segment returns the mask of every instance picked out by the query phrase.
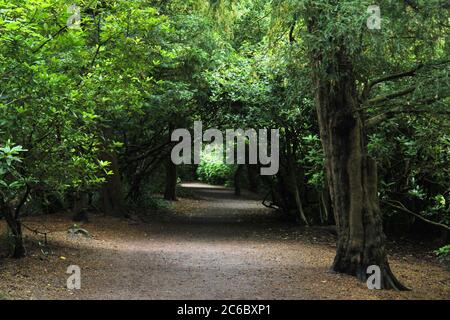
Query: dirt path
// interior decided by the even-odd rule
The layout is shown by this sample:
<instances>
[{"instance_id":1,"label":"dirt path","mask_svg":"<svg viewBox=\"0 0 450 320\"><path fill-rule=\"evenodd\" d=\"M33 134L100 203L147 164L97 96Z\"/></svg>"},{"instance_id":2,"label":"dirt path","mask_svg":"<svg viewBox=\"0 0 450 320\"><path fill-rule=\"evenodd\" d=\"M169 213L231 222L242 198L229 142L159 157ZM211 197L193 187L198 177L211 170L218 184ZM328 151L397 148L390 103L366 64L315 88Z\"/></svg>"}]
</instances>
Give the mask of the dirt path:
<instances>
[{"instance_id":1,"label":"dirt path","mask_svg":"<svg viewBox=\"0 0 450 320\"><path fill-rule=\"evenodd\" d=\"M196 195L196 199L183 199L177 202L173 212L147 217L145 223L132 222L112 218L93 216L92 221L84 226L94 235L92 239L70 239L65 231L71 223L66 216L45 216L43 224L52 226L54 232L50 236L53 254L44 258L38 247L31 248L30 256L20 262L7 259L0 266L0 297L30 299L400 299L423 298L450 299L450 272L426 257L393 252L391 259L394 270L407 285L414 288L412 292L403 293L372 291L351 277L326 273L333 259L335 247L333 238L328 232L318 228L300 228L290 223L281 221L278 214L263 207L260 202L248 195L237 199L229 189L198 184L184 185ZM67 277L66 267L73 264L80 266L82 274L82 290L68 291L65 286ZM30 219L27 223L38 226L36 220Z\"/></svg>"}]
</instances>

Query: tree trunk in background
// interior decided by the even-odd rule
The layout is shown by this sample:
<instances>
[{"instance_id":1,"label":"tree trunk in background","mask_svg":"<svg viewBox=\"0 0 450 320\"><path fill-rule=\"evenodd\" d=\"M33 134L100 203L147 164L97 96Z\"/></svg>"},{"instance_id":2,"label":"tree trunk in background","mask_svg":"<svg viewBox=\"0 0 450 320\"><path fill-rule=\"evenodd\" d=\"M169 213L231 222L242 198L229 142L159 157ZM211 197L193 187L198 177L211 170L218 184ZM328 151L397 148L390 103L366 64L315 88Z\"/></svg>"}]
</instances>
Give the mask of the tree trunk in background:
<instances>
[{"instance_id":1,"label":"tree trunk in background","mask_svg":"<svg viewBox=\"0 0 450 320\"><path fill-rule=\"evenodd\" d=\"M88 221L88 215L87 210L89 203L88 194L83 192L76 191L74 197L73 215L72 220L76 222Z\"/></svg>"},{"instance_id":2,"label":"tree trunk in background","mask_svg":"<svg viewBox=\"0 0 450 320\"><path fill-rule=\"evenodd\" d=\"M110 162L109 169L113 171L113 174L106 177L107 181L103 185L101 191L101 197L102 209L104 213L119 216L126 216L124 201L123 189L122 188L121 174L118 157L116 153L108 150L110 141L112 140L113 134L112 128L108 127L103 127L104 142L103 151L100 156L101 160Z\"/></svg>"},{"instance_id":3,"label":"tree trunk in background","mask_svg":"<svg viewBox=\"0 0 450 320\"><path fill-rule=\"evenodd\" d=\"M176 201L176 196L177 174L177 166L171 161L170 154L166 163L166 177L165 186L164 199L167 200L172 201Z\"/></svg>"},{"instance_id":4,"label":"tree trunk in background","mask_svg":"<svg viewBox=\"0 0 450 320\"><path fill-rule=\"evenodd\" d=\"M110 168L113 172L113 175L108 176L106 182L103 186L101 192L102 204L102 208L105 213L109 213L115 215L125 215L124 208L124 200L122 190L122 184L120 175L120 171L118 162L117 155L115 154L104 152L102 155L102 160L111 162Z\"/></svg>"},{"instance_id":5,"label":"tree trunk in background","mask_svg":"<svg viewBox=\"0 0 450 320\"><path fill-rule=\"evenodd\" d=\"M304 210L297 179L297 171L298 173L297 167L294 162L293 155L292 147L287 140L287 160L288 170L287 174L291 179L291 184L293 188L293 192L298 213L298 215L301 220L305 225L309 226L309 223L306 217Z\"/></svg>"},{"instance_id":6,"label":"tree trunk in background","mask_svg":"<svg viewBox=\"0 0 450 320\"><path fill-rule=\"evenodd\" d=\"M367 278L367 268L371 265L376 265L380 267L382 275L381 283L383 288L406 289L394 276L389 266L385 249L385 237L382 230L381 212L379 207L377 187L378 186L376 162L368 157L366 135L361 115L356 111L359 106L355 79L352 65L345 53L345 49L341 47L339 52L335 52L335 59L327 65L326 72L322 69L322 56L319 52L313 59L314 81L316 88L316 95L315 99L322 144L325 153L327 176L338 233L337 251L332 270L356 276L364 282ZM333 80L328 78L328 74L334 74Z\"/></svg>"}]
</instances>

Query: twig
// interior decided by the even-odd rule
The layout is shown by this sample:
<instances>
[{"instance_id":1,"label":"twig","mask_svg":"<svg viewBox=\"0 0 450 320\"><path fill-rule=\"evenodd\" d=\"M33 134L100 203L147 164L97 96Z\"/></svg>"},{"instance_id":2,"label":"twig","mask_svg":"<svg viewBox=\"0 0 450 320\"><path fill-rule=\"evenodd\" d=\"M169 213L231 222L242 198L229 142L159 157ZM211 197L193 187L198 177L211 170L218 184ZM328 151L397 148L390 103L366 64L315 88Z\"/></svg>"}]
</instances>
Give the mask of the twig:
<instances>
[{"instance_id":1,"label":"twig","mask_svg":"<svg viewBox=\"0 0 450 320\"><path fill-rule=\"evenodd\" d=\"M35 234L45 235L44 236L44 242L46 246L48 243L47 238L47 234L51 232L44 232L37 230L39 229L34 229L22 223L21 225L28 230L34 233Z\"/></svg>"}]
</instances>

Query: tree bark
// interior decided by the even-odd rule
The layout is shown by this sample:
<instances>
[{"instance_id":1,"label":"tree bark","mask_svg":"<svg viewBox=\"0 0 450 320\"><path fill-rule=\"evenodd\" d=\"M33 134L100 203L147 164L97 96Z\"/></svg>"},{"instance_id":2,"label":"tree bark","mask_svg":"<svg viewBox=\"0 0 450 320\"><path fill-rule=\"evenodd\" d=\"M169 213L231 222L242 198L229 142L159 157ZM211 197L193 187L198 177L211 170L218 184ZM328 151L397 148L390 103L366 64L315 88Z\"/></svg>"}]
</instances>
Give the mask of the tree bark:
<instances>
[{"instance_id":1,"label":"tree bark","mask_svg":"<svg viewBox=\"0 0 450 320\"><path fill-rule=\"evenodd\" d=\"M322 68L322 55L318 54L313 57L313 70L316 89L315 103L317 112L321 138L326 160L327 178L338 232L337 251L331 271L354 275L364 282L367 278L367 268L371 265L376 265L380 267L382 288L402 290L406 289L394 276L389 266L385 246L385 237L382 230L381 212L379 206L377 187L378 182L376 165L375 161L368 157L366 135L361 115L355 111L359 108L356 84L352 66L342 46L335 54L334 59L326 66L326 74ZM332 80L327 77L331 74L335 75Z\"/></svg>"},{"instance_id":2,"label":"tree bark","mask_svg":"<svg viewBox=\"0 0 450 320\"><path fill-rule=\"evenodd\" d=\"M22 258L26 256L26 250L24 244L22 230L22 226L20 221L16 221L15 230L13 233L14 237L14 249L13 256L11 257L18 259Z\"/></svg>"},{"instance_id":3,"label":"tree bark","mask_svg":"<svg viewBox=\"0 0 450 320\"><path fill-rule=\"evenodd\" d=\"M124 202L124 198L122 186L122 182L118 156L116 152L109 150L113 135L113 130L109 127L104 127L103 130L104 142L103 149L100 155L101 159L110 163L109 169L112 170L113 174L107 176L106 184L103 184L101 191L101 197L102 209L105 214L111 214L117 216L126 216Z\"/></svg>"},{"instance_id":4,"label":"tree bark","mask_svg":"<svg viewBox=\"0 0 450 320\"><path fill-rule=\"evenodd\" d=\"M107 177L107 181L103 186L101 192L102 208L105 213L109 213L115 215L125 215L124 208L124 199L122 191L122 185L118 160L116 155L109 152L104 152L102 155L102 160L108 161L111 163L110 168L113 172L113 174Z\"/></svg>"}]
</instances>

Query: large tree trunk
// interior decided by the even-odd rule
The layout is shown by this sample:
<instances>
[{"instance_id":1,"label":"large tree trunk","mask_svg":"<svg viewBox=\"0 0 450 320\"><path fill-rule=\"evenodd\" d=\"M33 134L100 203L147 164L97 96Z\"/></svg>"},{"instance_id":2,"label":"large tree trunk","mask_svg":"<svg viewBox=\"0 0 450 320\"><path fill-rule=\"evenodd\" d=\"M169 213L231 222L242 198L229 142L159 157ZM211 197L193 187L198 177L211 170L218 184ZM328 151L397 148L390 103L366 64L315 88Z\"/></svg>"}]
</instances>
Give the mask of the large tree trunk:
<instances>
[{"instance_id":1,"label":"large tree trunk","mask_svg":"<svg viewBox=\"0 0 450 320\"><path fill-rule=\"evenodd\" d=\"M406 288L395 278L390 269L385 249L385 237L382 230L382 224L377 191L377 174L376 163L368 157L366 137L363 120L357 111L358 105L356 84L351 63L341 47L342 52L337 52L334 61L326 67L327 75L321 68L321 55L316 55L314 61L314 79L316 87L316 106L322 143L325 154L328 183L337 227L338 239L336 256L332 267L333 271L357 276L362 282L367 279L367 268L371 265L379 266L382 274L381 281L382 288L391 288L401 290ZM326 79L329 74L337 75L332 79Z\"/></svg>"},{"instance_id":2,"label":"large tree trunk","mask_svg":"<svg viewBox=\"0 0 450 320\"><path fill-rule=\"evenodd\" d=\"M177 173L177 167L172 161L169 154L169 156L166 165L166 177L165 186L164 199L167 200L172 201L176 201L176 195Z\"/></svg>"}]
</instances>

